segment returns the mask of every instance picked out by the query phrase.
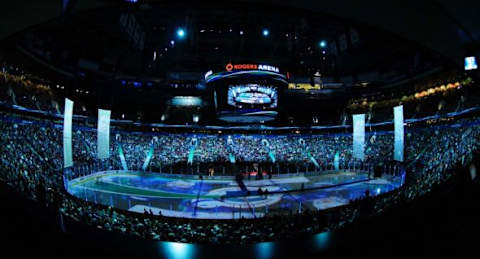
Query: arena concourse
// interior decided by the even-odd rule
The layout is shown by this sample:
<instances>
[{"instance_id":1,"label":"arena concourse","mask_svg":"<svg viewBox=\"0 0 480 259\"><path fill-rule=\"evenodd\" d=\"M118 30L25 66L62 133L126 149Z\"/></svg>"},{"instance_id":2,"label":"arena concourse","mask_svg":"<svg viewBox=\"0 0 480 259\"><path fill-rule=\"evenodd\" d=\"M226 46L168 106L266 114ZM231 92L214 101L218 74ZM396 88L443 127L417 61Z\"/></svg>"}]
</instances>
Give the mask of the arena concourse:
<instances>
[{"instance_id":1,"label":"arena concourse","mask_svg":"<svg viewBox=\"0 0 480 259\"><path fill-rule=\"evenodd\" d=\"M382 3L378 7L391 17L365 17L373 8L350 2L355 14L332 2L324 6L300 1L296 7L283 3L236 1L223 5L208 1L203 5L191 3L188 8L176 1L127 1L51 1L31 5L43 14L22 21L10 14L3 15L7 29L0 28L0 176L4 236L9 240L5 247L17 256L102 257L124 256L158 258L281 258L321 256L440 256L455 257L473 250L477 241L467 238L478 226L475 212L479 185L476 168L480 165L480 104L477 61L480 57L478 19L462 4L455 5L441 1L434 6L406 1L402 7ZM413 27L401 22L409 16L413 23L426 16L444 27L442 33L424 24ZM30 4L19 0L8 9L18 13ZM425 13L416 10L420 4Z\"/></svg>"}]
</instances>

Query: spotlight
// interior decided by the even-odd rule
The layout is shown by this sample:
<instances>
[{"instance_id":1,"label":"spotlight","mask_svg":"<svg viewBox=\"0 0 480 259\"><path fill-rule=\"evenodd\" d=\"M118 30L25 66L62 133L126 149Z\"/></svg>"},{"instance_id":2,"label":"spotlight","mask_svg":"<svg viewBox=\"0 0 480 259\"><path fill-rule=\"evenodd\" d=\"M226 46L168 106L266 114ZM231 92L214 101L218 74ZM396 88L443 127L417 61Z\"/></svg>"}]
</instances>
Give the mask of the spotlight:
<instances>
[{"instance_id":1,"label":"spotlight","mask_svg":"<svg viewBox=\"0 0 480 259\"><path fill-rule=\"evenodd\" d=\"M265 37L269 35L269 30L268 29L264 29L263 32L263 36L265 36Z\"/></svg>"},{"instance_id":2,"label":"spotlight","mask_svg":"<svg viewBox=\"0 0 480 259\"><path fill-rule=\"evenodd\" d=\"M173 47L175 43L175 41L173 40L171 40L170 43Z\"/></svg>"},{"instance_id":3,"label":"spotlight","mask_svg":"<svg viewBox=\"0 0 480 259\"><path fill-rule=\"evenodd\" d=\"M241 35L245 34L244 33L242 30L238 33Z\"/></svg>"},{"instance_id":4,"label":"spotlight","mask_svg":"<svg viewBox=\"0 0 480 259\"><path fill-rule=\"evenodd\" d=\"M177 36L180 38L184 38L186 34L185 30L183 28L179 28L177 31Z\"/></svg>"},{"instance_id":5,"label":"spotlight","mask_svg":"<svg viewBox=\"0 0 480 259\"><path fill-rule=\"evenodd\" d=\"M321 40L323 41L320 41L319 45L321 48L325 48L327 45L326 41L325 40Z\"/></svg>"}]
</instances>

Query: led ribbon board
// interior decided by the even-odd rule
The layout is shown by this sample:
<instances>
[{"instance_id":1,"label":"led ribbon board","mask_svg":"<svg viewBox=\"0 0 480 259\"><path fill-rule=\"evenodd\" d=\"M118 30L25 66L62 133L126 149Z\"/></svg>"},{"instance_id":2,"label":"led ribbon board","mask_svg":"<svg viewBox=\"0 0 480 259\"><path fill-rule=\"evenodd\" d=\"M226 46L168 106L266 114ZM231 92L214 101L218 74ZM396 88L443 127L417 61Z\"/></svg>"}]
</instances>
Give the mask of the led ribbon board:
<instances>
[{"instance_id":1,"label":"led ribbon board","mask_svg":"<svg viewBox=\"0 0 480 259\"><path fill-rule=\"evenodd\" d=\"M176 106L201 106L202 104L202 100L200 97L192 96L174 96L170 101L171 105Z\"/></svg>"}]
</instances>

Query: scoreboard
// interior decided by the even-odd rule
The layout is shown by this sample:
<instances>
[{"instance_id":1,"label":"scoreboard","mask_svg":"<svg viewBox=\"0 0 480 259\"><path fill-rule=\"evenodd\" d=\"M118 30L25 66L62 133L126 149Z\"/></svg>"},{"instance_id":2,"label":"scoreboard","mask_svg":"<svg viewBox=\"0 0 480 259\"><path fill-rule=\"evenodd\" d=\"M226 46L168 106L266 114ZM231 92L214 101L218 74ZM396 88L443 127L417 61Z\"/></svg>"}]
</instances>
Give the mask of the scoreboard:
<instances>
[{"instance_id":1,"label":"scoreboard","mask_svg":"<svg viewBox=\"0 0 480 259\"><path fill-rule=\"evenodd\" d=\"M229 86L227 95L228 97L228 105L239 108L249 107L250 108L276 108L278 101L278 95L276 87L270 86L265 86L257 84L247 84L241 85Z\"/></svg>"},{"instance_id":2,"label":"scoreboard","mask_svg":"<svg viewBox=\"0 0 480 259\"><path fill-rule=\"evenodd\" d=\"M287 88L288 84L285 75L279 73L279 69L273 66L253 64L227 64L225 71L217 73L209 73L206 77L207 88L212 89L216 112L218 119L234 123L260 123L273 120L276 118L283 90Z\"/></svg>"}]
</instances>

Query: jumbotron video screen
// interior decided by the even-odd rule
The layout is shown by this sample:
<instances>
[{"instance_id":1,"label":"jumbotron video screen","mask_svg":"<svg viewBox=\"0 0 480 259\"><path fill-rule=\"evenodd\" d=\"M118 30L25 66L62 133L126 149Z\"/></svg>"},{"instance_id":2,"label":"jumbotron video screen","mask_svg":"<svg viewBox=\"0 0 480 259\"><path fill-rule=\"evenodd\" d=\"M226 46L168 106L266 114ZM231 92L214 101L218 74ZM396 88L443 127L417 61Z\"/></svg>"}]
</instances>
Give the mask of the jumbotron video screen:
<instances>
[{"instance_id":1,"label":"jumbotron video screen","mask_svg":"<svg viewBox=\"0 0 480 259\"><path fill-rule=\"evenodd\" d=\"M227 71L216 73L211 73L205 78L209 89L212 89L212 94L218 119L232 123L260 123L275 120L278 114L278 110L281 105L282 95L283 90L287 88L288 84L286 80L286 76L278 72L278 68L271 66L246 64L234 65L228 64ZM244 67L248 67L251 70L239 70Z\"/></svg>"},{"instance_id":2,"label":"jumbotron video screen","mask_svg":"<svg viewBox=\"0 0 480 259\"><path fill-rule=\"evenodd\" d=\"M256 84L247 84L245 85L235 85L229 86L228 91L228 104L237 108L267 108L272 109L277 107L278 99L278 95L277 88L273 86L267 86Z\"/></svg>"}]
</instances>

